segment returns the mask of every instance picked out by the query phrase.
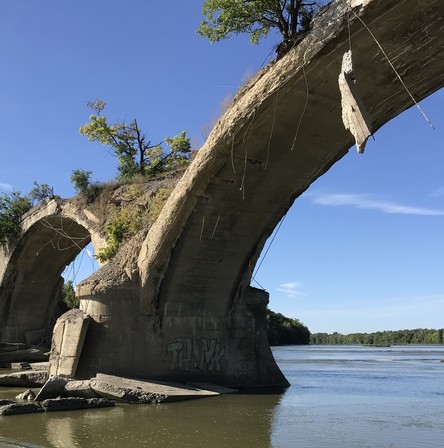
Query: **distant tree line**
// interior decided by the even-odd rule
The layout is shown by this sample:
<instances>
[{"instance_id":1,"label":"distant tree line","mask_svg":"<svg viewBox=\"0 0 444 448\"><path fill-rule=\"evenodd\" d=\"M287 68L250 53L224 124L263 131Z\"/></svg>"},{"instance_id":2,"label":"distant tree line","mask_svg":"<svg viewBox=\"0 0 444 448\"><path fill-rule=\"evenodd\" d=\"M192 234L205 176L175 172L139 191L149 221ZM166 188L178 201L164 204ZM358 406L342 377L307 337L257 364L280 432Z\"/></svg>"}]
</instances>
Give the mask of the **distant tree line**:
<instances>
[{"instance_id":1,"label":"distant tree line","mask_svg":"<svg viewBox=\"0 0 444 448\"><path fill-rule=\"evenodd\" d=\"M443 329L414 329L410 330L386 331L370 333L359 333L343 334L335 332L331 334L323 333L317 333L311 334L310 344L332 344L355 345L391 345L414 344L443 344Z\"/></svg>"},{"instance_id":2,"label":"distant tree line","mask_svg":"<svg viewBox=\"0 0 444 448\"><path fill-rule=\"evenodd\" d=\"M288 345L302 345L310 343L310 331L306 326L297 319L288 318L280 313L276 313L268 309L267 308L268 339L271 346Z\"/></svg>"}]
</instances>

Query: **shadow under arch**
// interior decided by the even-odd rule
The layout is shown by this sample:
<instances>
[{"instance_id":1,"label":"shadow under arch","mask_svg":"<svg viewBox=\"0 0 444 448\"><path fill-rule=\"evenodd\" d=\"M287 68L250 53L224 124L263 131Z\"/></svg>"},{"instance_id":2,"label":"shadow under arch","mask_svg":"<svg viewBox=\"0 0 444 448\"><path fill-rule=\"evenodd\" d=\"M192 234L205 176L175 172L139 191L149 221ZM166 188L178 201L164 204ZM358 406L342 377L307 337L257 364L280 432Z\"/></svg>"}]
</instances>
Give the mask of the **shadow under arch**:
<instances>
[{"instance_id":1,"label":"shadow under arch","mask_svg":"<svg viewBox=\"0 0 444 448\"><path fill-rule=\"evenodd\" d=\"M55 312L57 304L60 298L60 291L63 284L62 272L91 240L90 231L71 217L62 216L58 207L53 210L49 201L36 209L48 208L49 214L44 213L41 217L35 208L31 210L22 222L24 230L21 237L7 253L3 252L5 269L1 277L0 290L0 341L17 343L38 344L44 340L49 343L56 316Z\"/></svg>"}]
</instances>

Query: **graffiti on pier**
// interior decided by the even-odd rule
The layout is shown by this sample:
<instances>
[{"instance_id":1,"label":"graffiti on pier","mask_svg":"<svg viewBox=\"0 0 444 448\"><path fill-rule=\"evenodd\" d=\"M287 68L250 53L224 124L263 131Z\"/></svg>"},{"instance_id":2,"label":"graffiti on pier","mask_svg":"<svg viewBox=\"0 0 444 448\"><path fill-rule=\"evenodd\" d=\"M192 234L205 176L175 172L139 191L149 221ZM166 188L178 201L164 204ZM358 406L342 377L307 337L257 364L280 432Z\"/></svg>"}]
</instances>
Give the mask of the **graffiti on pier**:
<instances>
[{"instance_id":1,"label":"graffiti on pier","mask_svg":"<svg viewBox=\"0 0 444 448\"><path fill-rule=\"evenodd\" d=\"M195 338L184 337L182 338L176 338L175 341L166 345L167 352L172 354L171 370L175 370L188 371L195 368L201 371L218 372L222 371L221 361L225 353L225 348L217 339Z\"/></svg>"}]
</instances>

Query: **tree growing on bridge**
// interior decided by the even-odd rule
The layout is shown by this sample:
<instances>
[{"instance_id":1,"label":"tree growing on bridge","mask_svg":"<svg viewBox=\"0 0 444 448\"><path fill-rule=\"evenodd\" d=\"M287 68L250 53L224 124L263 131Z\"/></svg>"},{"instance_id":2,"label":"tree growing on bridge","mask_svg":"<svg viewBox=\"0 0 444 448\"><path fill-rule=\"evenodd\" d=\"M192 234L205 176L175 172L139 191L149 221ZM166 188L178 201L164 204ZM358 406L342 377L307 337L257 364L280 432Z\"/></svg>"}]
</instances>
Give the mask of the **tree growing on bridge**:
<instances>
[{"instance_id":1,"label":"tree growing on bridge","mask_svg":"<svg viewBox=\"0 0 444 448\"><path fill-rule=\"evenodd\" d=\"M32 208L32 200L27 196L22 196L20 192L10 192L12 193L0 194L0 245L5 246L15 241L21 233L21 219L24 214Z\"/></svg>"},{"instance_id":2,"label":"tree growing on bridge","mask_svg":"<svg viewBox=\"0 0 444 448\"><path fill-rule=\"evenodd\" d=\"M278 56L288 51L298 35L309 30L312 17L324 2L317 1L293 0L206 0L203 5L202 12L205 18L197 31L203 37L208 38L212 43L228 38L234 34L248 33L253 44L258 42L268 35L269 31L274 29L278 30L282 37L282 43L278 48Z\"/></svg>"},{"instance_id":3,"label":"tree growing on bridge","mask_svg":"<svg viewBox=\"0 0 444 448\"><path fill-rule=\"evenodd\" d=\"M35 204L42 201L47 198L52 199L54 196L54 191L53 187L52 187L47 184L41 184L36 181L34 181L34 185L33 189L29 192L29 197L34 204Z\"/></svg>"},{"instance_id":4,"label":"tree growing on bridge","mask_svg":"<svg viewBox=\"0 0 444 448\"><path fill-rule=\"evenodd\" d=\"M166 138L165 141L169 147L169 151L164 151L161 143L152 144L141 130L136 119L129 122L118 122L114 124L109 124L106 116L102 114L106 105L105 101L97 100L87 104L94 112L90 117L90 121L80 128L80 133L85 136L91 141L96 141L109 147L118 160L119 164L118 168L120 180L128 180L133 178L137 175L149 176L176 169L189 163L191 148L190 142L185 131L172 138Z\"/></svg>"}]
</instances>

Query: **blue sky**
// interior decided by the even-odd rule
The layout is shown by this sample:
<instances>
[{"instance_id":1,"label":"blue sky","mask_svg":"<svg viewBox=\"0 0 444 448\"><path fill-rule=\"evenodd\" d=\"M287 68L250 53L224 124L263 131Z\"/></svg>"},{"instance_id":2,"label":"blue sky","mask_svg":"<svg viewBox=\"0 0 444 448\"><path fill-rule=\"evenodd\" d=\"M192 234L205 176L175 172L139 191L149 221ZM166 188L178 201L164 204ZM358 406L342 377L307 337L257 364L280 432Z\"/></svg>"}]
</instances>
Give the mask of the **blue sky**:
<instances>
[{"instance_id":1,"label":"blue sky","mask_svg":"<svg viewBox=\"0 0 444 448\"><path fill-rule=\"evenodd\" d=\"M53 185L55 193L67 198L75 193L69 180L73 168L92 170L94 180L108 180L116 174L116 161L102 146L89 142L77 132L90 116L85 102L99 98L107 102L107 115L111 120L136 118L154 143L185 130L198 148L220 111L221 103L265 63L279 39L275 34L258 46L250 46L246 36L211 45L195 33L201 19L201 2L172 0L167 3L142 0L77 0L71 3L52 0L3 0L0 4L0 53L2 64L0 79L0 191L20 190L27 193L36 181ZM300 318L312 331L344 332L425 327L443 327L444 305L444 177L444 135L443 91L439 91L421 104L437 128L433 131L414 107L378 131L362 156L353 149L299 199L286 217L267 255L255 277L270 293L270 307L289 316ZM86 253L83 271L87 274L92 270Z\"/></svg>"}]
</instances>

